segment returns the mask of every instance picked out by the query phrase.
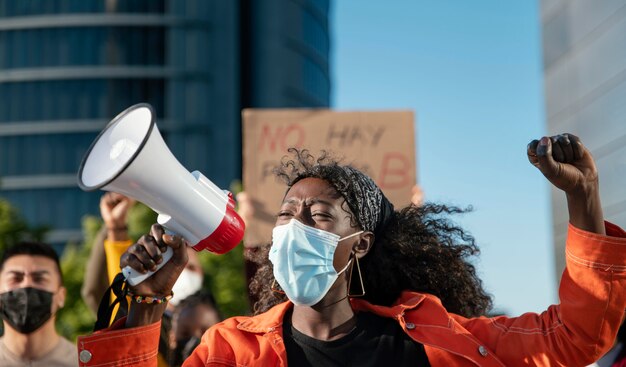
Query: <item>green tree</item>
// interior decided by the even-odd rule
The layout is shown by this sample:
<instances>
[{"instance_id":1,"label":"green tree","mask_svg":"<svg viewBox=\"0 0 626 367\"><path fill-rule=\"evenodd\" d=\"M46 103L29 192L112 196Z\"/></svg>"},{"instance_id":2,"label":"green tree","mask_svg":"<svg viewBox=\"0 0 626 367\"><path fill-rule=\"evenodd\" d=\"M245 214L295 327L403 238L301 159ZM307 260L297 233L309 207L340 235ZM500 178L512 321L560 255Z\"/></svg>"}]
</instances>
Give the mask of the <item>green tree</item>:
<instances>
[{"instance_id":1,"label":"green tree","mask_svg":"<svg viewBox=\"0 0 626 367\"><path fill-rule=\"evenodd\" d=\"M243 253L243 245L240 244L229 252L222 255L218 255L204 251L199 254L202 265L205 275L204 287L210 289L214 295L219 308L224 317L228 317L249 314L248 291L245 276L245 271Z\"/></svg>"},{"instance_id":2,"label":"green tree","mask_svg":"<svg viewBox=\"0 0 626 367\"><path fill-rule=\"evenodd\" d=\"M70 243L66 245L61 260L61 266L64 278L64 285L67 290L67 294L64 307L57 312L57 330L68 339L75 340L78 335L86 334L93 330L95 319L85 303L81 297L81 289L84 277L85 267L96 235L102 223L97 217L91 216L84 216L82 223L83 234L84 236L83 243L79 244Z\"/></svg>"},{"instance_id":3,"label":"green tree","mask_svg":"<svg viewBox=\"0 0 626 367\"><path fill-rule=\"evenodd\" d=\"M28 225L19 212L19 210L10 204L7 200L0 198L0 253L2 253L6 248L15 244L21 240L26 240L41 241L48 229L46 226L33 227Z\"/></svg>"},{"instance_id":4,"label":"green tree","mask_svg":"<svg viewBox=\"0 0 626 367\"><path fill-rule=\"evenodd\" d=\"M22 218L17 209L12 206L9 202L3 199L0 199L0 252L3 252L6 248L11 246L18 242L27 228L26 222Z\"/></svg>"}]
</instances>

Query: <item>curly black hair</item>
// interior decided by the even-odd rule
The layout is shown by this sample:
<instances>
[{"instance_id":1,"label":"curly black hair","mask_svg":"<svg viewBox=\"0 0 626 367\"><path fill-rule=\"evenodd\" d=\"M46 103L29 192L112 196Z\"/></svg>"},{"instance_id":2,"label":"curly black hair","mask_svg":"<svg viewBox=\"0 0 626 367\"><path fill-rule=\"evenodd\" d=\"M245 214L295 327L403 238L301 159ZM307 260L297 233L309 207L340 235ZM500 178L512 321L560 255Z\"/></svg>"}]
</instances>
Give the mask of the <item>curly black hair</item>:
<instances>
[{"instance_id":1,"label":"curly black hair","mask_svg":"<svg viewBox=\"0 0 626 367\"><path fill-rule=\"evenodd\" d=\"M467 317L485 315L492 307L491 297L486 293L473 265L467 259L480 253L473 237L450 220L450 215L464 213L471 209L429 203L420 206L413 205L393 212L383 229L377 232L375 240L369 253L360 260L365 292L364 299L373 304L389 306L397 299L402 291L409 290L436 295L448 311ZM323 151L317 159L306 150L299 150L291 148L291 157L284 157L275 171L278 176L284 180L289 188L302 178L313 177L325 180L345 195L355 195L350 187L336 187L342 182L338 168L341 163ZM273 306L286 300L285 295L272 291L271 287L274 280L271 264L268 259L269 244L249 256L251 260L257 263L258 269L250 285L250 290L258 299L253 308L255 314L264 312ZM350 215L352 226L360 226L352 208L346 206L342 208Z\"/></svg>"}]
</instances>

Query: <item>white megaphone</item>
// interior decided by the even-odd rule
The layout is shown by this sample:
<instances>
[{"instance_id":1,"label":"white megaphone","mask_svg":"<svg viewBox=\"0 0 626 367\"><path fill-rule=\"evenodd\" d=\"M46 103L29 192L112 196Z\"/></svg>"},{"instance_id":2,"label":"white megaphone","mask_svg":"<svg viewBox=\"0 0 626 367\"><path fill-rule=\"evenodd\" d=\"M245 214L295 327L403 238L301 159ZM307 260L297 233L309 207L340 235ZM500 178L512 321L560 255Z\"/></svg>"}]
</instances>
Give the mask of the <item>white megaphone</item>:
<instances>
[{"instance_id":1,"label":"white megaphone","mask_svg":"<svg viewBox=\"0 0 626 367\"><path fill-rule=\"evenodd\" d=\"M204 249L220 254L226 253L236 246L242 239L244 231L244 223L235 211L234 201L231 194L222 190L198 171L190 172L179 163L164 143L155 122L154 110L149 104L141 103L128 108L113 119L103 130L92 144L82 160L78 174L78 184L84 191L92 191L98 189L120 193L133 198L147 205L158 213L157 221L167 229L180 235L197 251ZM130 285L136 285L151 276L154 272L142 274L127 266L122 271ZM173 254L172 249L168 247L157 270L170 260Z\"/></svg>"}]
</instances>

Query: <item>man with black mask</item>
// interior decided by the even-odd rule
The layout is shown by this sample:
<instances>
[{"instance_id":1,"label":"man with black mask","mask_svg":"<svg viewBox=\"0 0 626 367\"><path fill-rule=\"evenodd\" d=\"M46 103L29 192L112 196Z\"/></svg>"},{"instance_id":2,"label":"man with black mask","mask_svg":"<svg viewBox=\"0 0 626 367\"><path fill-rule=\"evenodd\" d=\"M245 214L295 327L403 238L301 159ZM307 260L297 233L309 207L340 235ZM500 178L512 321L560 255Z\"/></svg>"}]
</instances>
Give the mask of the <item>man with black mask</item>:
<instances>
[{"instance_id":1,"label":"man with black mask","mask_svg":"<svg viewBox=\"0 0 626 367\"><path fill-rule=\"evenodd\" d=\"M46 244L25 242L21 242L5 251L0 262L0 315L4 323L4 335L0 340L0 365L4 367L21 366L36 366L56 367L77 366L75 345L59 335L55 329L55 314L64 305L66 293L63 283L58 257L53 248Z\"/></svg>"}]
</instances>

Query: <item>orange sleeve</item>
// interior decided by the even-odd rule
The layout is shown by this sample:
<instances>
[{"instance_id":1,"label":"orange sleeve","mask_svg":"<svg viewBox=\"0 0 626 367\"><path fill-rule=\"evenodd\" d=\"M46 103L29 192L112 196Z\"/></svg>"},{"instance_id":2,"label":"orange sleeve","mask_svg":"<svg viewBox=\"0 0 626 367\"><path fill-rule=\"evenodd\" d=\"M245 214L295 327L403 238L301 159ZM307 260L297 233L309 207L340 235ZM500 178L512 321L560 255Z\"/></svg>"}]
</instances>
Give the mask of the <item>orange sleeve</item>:
<instances>
[{"instance_id":1,"label":"orange sleeve","mask_svg":"<svg viewBox=\"0 0 626 367\"><path fill-rule=\"evenodd\" d=\"M518 317L505 317L465 319L459 316L454 317L458 322L488 346L505 365L585 366L599 358L611 348L624 315L626 307L626 233L621 228L606 222L606 236L588 232L569 226L566 247L566 268L562 276L559 291L560 303L549 308L541 314L527 313Z\"/></svg>"},{"instance_id":2,"label":"orange sleeve","mask_svg":"<svg viewBox=\"0 0 626 367\"><path fill-rule=\"evenodd\" d=\"M122 318L109 328L97 332L87 336L79 336L77 341L79 366L116 366L131 365L135 367L152 367L157 366L158 343L161 325L160 321L150 325L133 328L123 328L126 319Z\"/></svg>"}]
</instances>

